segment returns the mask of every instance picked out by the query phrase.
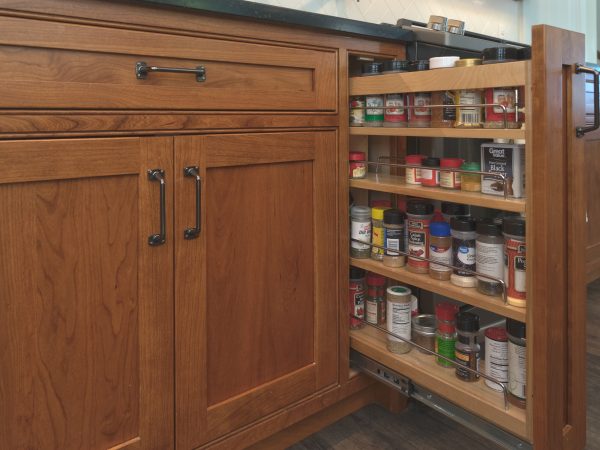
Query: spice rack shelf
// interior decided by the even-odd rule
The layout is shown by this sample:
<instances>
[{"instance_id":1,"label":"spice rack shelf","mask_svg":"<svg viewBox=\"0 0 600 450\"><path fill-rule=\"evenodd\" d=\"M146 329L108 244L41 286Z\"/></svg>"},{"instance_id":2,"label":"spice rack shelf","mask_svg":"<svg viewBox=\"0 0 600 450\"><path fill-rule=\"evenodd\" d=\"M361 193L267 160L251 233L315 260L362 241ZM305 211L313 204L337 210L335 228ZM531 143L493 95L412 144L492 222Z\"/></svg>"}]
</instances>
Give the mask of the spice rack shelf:
<instances>
[{"instance_id":1,"label":"spice rack shelf","mask_svg":"<svg viewBox=\"0 0 600 450\"><path fill-rule=\"evenodd\" d=\"M405 72L362 77L351 77L349 83L349 95L383 94L397 92L405 93L418 92L427 92L464 89L473 89L509 86L525 86L530 67L530 61L519 61L507 63L484 65L469 67L448 68L414 72Z\"/></svg>"},{"instance_id":2,"label":"spice rack shelf","mask_svg":"<svg viewBox=\"0 0 600 450\"><path fill-rule=\"evenodd\" d=\"M505 410L503 395L488 388L481 379L476 382L465 382L456 378L454 369L442 367L436 364L434 357L414 350L406 354L398 355L388 351L386 345L386 335L381 331L368 327L362 329L350 331L350 344L355 350L404 375L411 379L416 383L442 396L461 407L473 413L522 438L526 438L526 414L524 410L511 405Z\"/></svg>"},{"instance_id":3,"label":"spice rack shelf","mask_svg":"<svg viewBox=\"0 0 600 450\"><path fill-rule=\"evenodd\" d=\"M504 303L502 297L498 296L490 296L480 293L474 288L465 288L457 286L448 281L441 281L433 279L427 274L418 274L410 272L405 267L397 268L391 268L383 265L381 262L370 259L361 259L351 258L349 263L353 266L377 273L384 276L445 296L449 298L481 308L502 316L511 318L522 322L526 322L526 308L515 307Z\"/></svg>"},{"instance_id":4,"label":"spice rack shelf","mask_svg":"<svg viewBox=\"0 0 600 450\"><path fill-rule=\"evenodd\" d=\"M375 127L350 127L350 135L396 136L415 137L448 138L498 139L525 139L525 129L490 129L478 128L474 129L462 128L421 128L401 127L397 128Z\"/></svg>"},{"instance_id":5,"label":"spice rack shelf","mask_svg":"<svg viewBox=\"0 0 600 450\"><path fill-rule=\"evenodd\" d=\"M434 188L424 187L416 185L406 184L405 177L372 173L368 173L365 179L350 179L350 187L377 191L423 198L439 200L465 204L514 212L525 212L526 207L526 203L525 199L505 199L500 196L496 196L474 192L467 192L459 190L454 190L442 188Z\"/></svg>"}]
</instances>

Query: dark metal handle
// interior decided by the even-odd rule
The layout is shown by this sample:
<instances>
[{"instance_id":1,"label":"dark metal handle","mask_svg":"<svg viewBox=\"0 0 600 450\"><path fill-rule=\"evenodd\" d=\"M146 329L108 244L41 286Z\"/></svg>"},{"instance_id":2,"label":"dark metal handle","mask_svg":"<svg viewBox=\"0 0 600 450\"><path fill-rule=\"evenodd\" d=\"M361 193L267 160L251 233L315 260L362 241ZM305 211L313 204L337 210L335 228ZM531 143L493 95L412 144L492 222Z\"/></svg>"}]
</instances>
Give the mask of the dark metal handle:
<instances>
[{"instance_id":1,"label":"dark metal handle","mask_svg":"<svg viewBox=\"0 0 600 450\"><path fill-rule=\"evenodd\" d=\"M151 246L156 246L164 244L166 240L166 186L164 178L164 170L160 169L151 169L147 171L149 181L159 181L160 185L160 233L150 235L148 238L148 244Z\"/></svg>"},{"instance_id":2,"label":"dark metal handle","mask_svg":"<svg viewBox=\"0 0 600 450\"><path fill-rule=\"evenodd\" d=\"M195 239L200 235L201 229L201 183L202 179L199 175L199 170L198 166L189 166L184 168L184 176L189 177L195 177L196 205L196 224L195 228L188 228L184 230L184 238L187 240Z\"/></svg>"},{"instance_id":3,"label":"dark metal handle","mask_svg":"<svg viewBox=\"0 0 600 450\"><path fill-rule=\"evenodd\" d=\"M195 69L181 68L159 67L155 66L148 66L146 62L140 61L135 64L135 73L137 79L146 79L149 72L159 72L182 73L192 73L196 75L196 82L202 82L206 80L206 71L204 66L197 66Z\"/></svg>"},{"instance_id":4,"label":"dark metal handle","mask_svg":"<svg viewBox=\"0 0 600 450\"><path fill-rule=\"evenodd\" d=\"M580 64L575 64L575 74L586 73L590 73L593 75L594 95L594 121L593 125L589 126L580 126L576 127L576 135L578 138L582 137L587 133L595 130L600 128L600 73L594 69Z\"/></svg>"}]
</instances>

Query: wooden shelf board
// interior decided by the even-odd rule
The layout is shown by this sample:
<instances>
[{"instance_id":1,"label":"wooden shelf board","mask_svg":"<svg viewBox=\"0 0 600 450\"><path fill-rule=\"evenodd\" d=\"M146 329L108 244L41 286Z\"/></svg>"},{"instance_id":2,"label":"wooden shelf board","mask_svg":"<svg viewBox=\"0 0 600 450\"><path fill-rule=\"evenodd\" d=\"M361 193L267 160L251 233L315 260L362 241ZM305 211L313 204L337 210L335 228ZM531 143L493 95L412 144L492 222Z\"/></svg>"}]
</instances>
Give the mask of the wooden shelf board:
<instances>
[{"instance_id":1,"label":"wooden shelf board","mask_svg":"<svg viewBox=\"0 0 600 450\"><path fill-rule=\"evenodd\" d=\"M448 68L414 72L406 72L360 77L351 77L349 81L349 95L357 95L394 93L427 92L464 89L482 89L490 87L525 86L530 63L528 60L515 62L456 68Z\"/></svg>"},{"instance_id":2,"label":"wooden shelf board","mask_svg":"<svg viewBox=\"0 0 600 450\"><path fill-rule=\"evenodd\" d=\"M421 353L415 350L403 355L393 354L386 349L386 334L369 326L362 329L350 331L350 343L351 347L368 357L406 376L425 388L434 392L465 409L522 438L527 439L526 422L526 411L512 405L505 409L502 394L494 391L486 386L482 378L476 382L465 382L457 379L453 368L445 368L437 365L433 356Z\"/></svg>"},{"instance_id":3,"label":"wooden shelf board","mask_svg":"<svg viewBox=\"0 0 600 450\"><path fill-rule=\"evenodd\" d=\"M351 258L350 263L353 266L377 273L386 277L430 291L467 304L481 308L502 316L511 318L522 322L526 322L526 309L505 304L500 296L490 296L479 293L475 288L465 288L457 286L448 281L441 281L433 279L427 274L418 274L410 272L404 267L400 268L392 268L384 266L381 262L370 259L359 259Z\"/></svg>"},{"instance_id":4,"label":"wooden shelf board","mask_svg":"<svg viewBox=\"0 0 600 450\"><path fill-rule=\"evenodd\" d=\"M398 128L376 127L349 127L350 135L367 135L390 136L423 137L452 138L494 139L525 139L525 129L490 129L478 128L474 129L456 128L418 128L404 127Z\"/></svg>"},{"instance_id":5,"label":"wooden shelf board","mask_svg":"<svg viewBox=\"0 0 600 450\"><path fill-rule=\"evenodd\" d=\"M350 179L350 187L355 188L372 190L416 197L446 201L502 210L514 212L525 212L526 207L526 203L525 199L505 199L501 196L496 196L474 192L467 192L459 190L454 190L442 188L434 188L424 187L416 185L406 184L404 177L399 176L368 173L367 178L363 179Z\"/></svg>"}]
</instances>

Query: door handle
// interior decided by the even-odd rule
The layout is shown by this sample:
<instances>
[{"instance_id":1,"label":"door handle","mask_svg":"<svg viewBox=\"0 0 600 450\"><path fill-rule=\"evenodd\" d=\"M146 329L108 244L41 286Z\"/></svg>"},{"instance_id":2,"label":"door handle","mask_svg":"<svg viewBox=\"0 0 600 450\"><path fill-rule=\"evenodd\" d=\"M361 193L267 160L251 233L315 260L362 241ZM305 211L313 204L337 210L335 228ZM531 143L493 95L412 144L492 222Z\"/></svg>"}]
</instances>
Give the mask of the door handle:
<instances>
[{"instance_id":1,"label":"door handle","mask_svg":"<svg viewBox=\"0 0 600 450\"><path fill-rule=\"evenodd\" d=\"M160 233L148 235L148 244L151 246L156 246L164 244L166 240L166 185L164 177L164 170L160 169L151 169L147 171L148 179L151 181L158 181L160 184Z\"/></svg>"},{"instance_id":2,"label":"door handle","mask_svg":"<svg viewBox=\"0 0 600 450\"><path fill-rule=\"evenodd\" d=\"M204 82L206 79L206 71L204 66L198 66L192 69L188 68L175 68L167 67L149 66L146 62L140 61L135 64L135 73L137 79L146 79L149 72L157 72L180 73L191 73L196 75L196 82Z\"/></svg>"},{"instance_id":3,"label":"door handle","mask_svg":"<svg viewBox=\"0 0 600 450\"><path fill-rule=\"evenodd\" d=\"M199 170L198 166L189 166L184 168L184 177L191 177L195 178L195 191L196 223L195 228L186 228L184 231L184 238L187 240L195 239L200 235L201 229L201 184L202 180L199 174Z\"/></svg>"},{"instance_id":4,"label":"door handle","mask_svg":"<svg viewBox=\"0 0 600 450\"><path fill-rule=\"evenodd\" d=\"M575 74L585 73L589 73L593 75L594 94L594 121L593 125L587 126L580 126L576 127L576 137L581 138L587 133L595 130L600 127L600 84L599 80L600 76L600 72L592 68L579 64L575 64Z\"/></svg>"}]
</instances>

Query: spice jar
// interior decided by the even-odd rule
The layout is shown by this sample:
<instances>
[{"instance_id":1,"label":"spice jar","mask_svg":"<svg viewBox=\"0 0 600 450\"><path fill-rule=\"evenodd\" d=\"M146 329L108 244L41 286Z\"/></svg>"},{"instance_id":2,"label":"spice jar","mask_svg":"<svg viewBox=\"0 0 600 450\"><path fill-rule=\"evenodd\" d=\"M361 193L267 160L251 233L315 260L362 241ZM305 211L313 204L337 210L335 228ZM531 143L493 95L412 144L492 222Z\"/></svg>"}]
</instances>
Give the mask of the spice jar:
<instances>
[{"instance_id":1,"label":"spice jar","mask_svg":"<svg viewBox=\"0 0 600 450\"><path fill-rule=\"evenodd\" d=\"M405 104L405 94L397 93L393 94L385 94L385 105L384 120L383 127L407 127L408 116L406 108L404 108Z\"/></svg>"},{"instance_id":2,"label":"spice jar","mask_svg":"<svg viewBox=\"0 0 600 450\"><path fill-rule=\"evenodd\" d=\"M367 76L378 75L382 73L383 64L380 62L366 62L368 63L363 63L362 66L361 70L362 72L362 76Z\"/></svg>"},{"instance_id":3,"label":"spice jar","mask_svg":"<svg viewBox=\"0 0 600 450\"><path fill-rule=\"evenodd\" d=\"M476 58L466 58L456 61L454 64L455 67L470 67L477 66L482 64L482 59Z\"/></svg>"},{"instance_id":4,"label":"spice jar","mask_svg":"<svg viewBox=\"0 0 600 450\"><path fill-rule=\"evenodd\" d=\"M490 219L485 219L478 222L476 228L477 235L476 246L476 272L498 279L503 279L504 273L504 240L501 228ZM501 283L484 277L477 276L477 290L482 293L488 295L498 295L502 294L503 288Z\"/></svg>"},{"instance_id":5,"label":"spice jar","mask_svg":"<svg viewBox=\"0 0 600 450\"><path fill-rule=\"evenodd\" d=\"M383 265L389 267L403 267L406 262L406 256L398 252L405 252L404 239L404 226L405 214L398 209L392 208L394 209L386 209L383 213L383 221L385 245L387 249L384 253L383 258Z\"/></svg>"},{"instance_id":6,"label":"spice jar","mask_svg":"<svg viewBox=\"0 0 600 450\"><path fill-rule=\"evenodd\" d=\"M491 327L485 330L485 373L505 385L508 381L508 339L506 329L498 327ZM486 386L496 391L502 392L503 390L499 384L486 379L485 382Z\"/></svg>"},{"instance_id":7,"label":"spice jar","mask_svg":"<svg viewBox=\"0 0 600 450\"><path fill-rule=\"evenodd\" d=\"M474 89L475 90L460 90L455 92L455 102L458 105L456 115L455 127L460 128L478 128L482 126L483 117L482 116L482 106L468 106L471 105L482 105L482 91Z\"/></svg>"},{"instance_id":8,"label":"spice jar","mask_svg":"<svg viewBox=\"0 0 600 450\"><path fill-rule=\"evenodd\" d=\"M452 241L450 225L446 222L432 222L430 225L430 233L429 256L431 261L429 269L429 274L431 278L439 280L450 280L452 269L433 262L440 262L448 265L452 265Z\"/></svg>"},{"instance_id":9,"label":"spice jar","mask_svg":"<svg viewBox=\"0 0 600 450\"><path fill-rule=\"evenodd\" d=\"M465 160L458 158L442 158L440 162L441 171L440 172L440 186L445 188L452 189L461 189L461 173L448 170L444 170L444 168L451 169L459 169Z\"/></svg>"},{"instance_id":10,"label":"spice jar","mask_svg":"<svg viewBox=\"0 0 600 450\"><path fill-rule=\"evenodd\" d=\"M384 246L384 222L383 222L385 207L374 207L371 209L372 225L372 244L382 247ZM384 250L378 247L372 246L371 249L371 258L378 261L383 261Z\"/></svg>"},{"instance_id":11,"label":"spice jar","mask_svg":"<svg viewBox=\"0 0 600 450\"><path fill-rule=\"evenodd\" d=\"M526 307L526 247L525 236L526 226L525 219L517 216L515 217L506 217L503 221L503 229L505 250L504 260L505 264L504 271L504 278L507 289L507 300L510 305L522 307Z\"/></svg>"},{"instance_id":12,"label":"spice jar","mask_svg":"<svg viewBox=\"0 0 600 450\"><path fill-rule=\"evenodd\" d=\"M455 359L455 348L457 333L456 335L455 319L458 312L458 308L455 304L444 302L436 305L435 309L436 321L436 329L435 352L451 360ZM453 363L442 358L436 357L437 363L443 367L454 367Z\"/></svg>"},{"instance_id":13,"label":"spice jar","mask_svg":"<svg viewBox=\"0 0 600 450\"><path fill-rule=\"evenodd\" d=\"M350 126L356 127L357 126L364 126L365 120L365 112L366 102L364 97L360 96L354 96L350 98Z\"/></svg>"},{"instance_id":14,"label":"spice jar","mask_svg":"<svg viewBox=\"0 0 600 450\"><path fill-rule=\"evenodd\" d=\"M423 168L421 170L421 185L429 187L436 187L440 185L440 173L439 169L440 165L440 159L433 157L427 157L422 163Z\"/></svg>"},{"instance_id":15,"label":"spice jar","mask_svg":"<svg viewBox=\"0 0 600 450\"><path fill-rule=\"evenodd\" d=\"M508 318L506 323L508 338L508 401L512 404L521 408L526 408L526 325L521 322Z\"/></svg>"},{"instance_id":16,"label":"spice jar","mask_svg":"<svg viewBox=\"0 0 600 450\"><path fill-rule=\"evenodd\" d=\"M412 326L411 331L412 341L417 344L431 351L435 351L436 329L436 321L434 315L426 314L412 316ZM423 350L417 347L418 350L423 353L428 353Z\"/></svg>"},{"instance_id":17,"label":"spice jar","mask_svg":"<svg viewBox=\"0 0 600 450\"><path fill-rule=\"evenodd\" d=\"M520 88L516 87L499 87L495 88L489 88L485 89L485 103L489 105L493 104L494 106L485 106L485 117L484 128L520 128L521 124L518 119L517 108L517 103L519 100ZM503 106L506 108L506 127L505 124L505 116Z\"/></svg>"},{"instance_id":18,"label":"spice jar","mask_svg":"<svg viewBox=\"0 0 600 450\"><path fill-rule=\"evenodd\" d=\"M367 289L366 312L366 320L368 323L380 326L384 326L386 322L386 304L384 300L386 279L385 277L370 271L367 275Z\"/></svg>"},{"instance_id":19,"label":"spice jar","mask_svg":"<svg viewBox=\"0 0 600 450\"><path fill-rule=\"evenodd\" d=\"M409 114L408 127L431 127L431 108L428 107L431 103L431 93L425 92L420 93L415 93L407 94L406 97L407 105L410 106L408 113Z\"/></svg>"},{"instance_id":20,"label":"spice jar","mask_svg":"<svg viewBox=\"0 0 600 450\"><path fill-rule=\"evenodd\" d=\"M429 258L429 228L430 222L433 216L433 205L429 203L419 200L409 200L407 204L408 251L409 255L407 264L407 268L410 272L419 273L428 273L429 262L411 257L416 256L424 258Z\"/></svg>"},{"instance_id":21,"label":"spice jar","mask_svg":"<svg viewBox=\"0 0 600 450\"><path fill-rule=\"evenodd\" d=\"M431 107L431 127L440 128L449 128L454 127L456 116L456 110L454 106L447 107ZM455 97L453 91L437 91L431 93L431 105L455 105Z\"/></svg>"},{"instance_id":22,"label":"spice jar","mask_svg":"<svg viewBox=\"0 0 600 450\"><path fill-rule=\"evenodd\" d=\"M455 361L459 364L456 368L456 375L459 380L471 382L479 380L479 374L464 369L465 366L475 371L479 371L480 346L478 342L479 323L479 319L478 315L468 312L461 312L456 315L457 340L455 348Z\"/></svg>"},{"instance_id":23,"label":"spice jar","mask_svg":"<svg viewBox=\"0 0 600 450\"><path fill-rule=\"evenodd\" d=\"M481 174L470 174L463 172L461 175L461 190L471 192L481 192ZM466 162L461 165L461 170L466 171L474 171L478 172L481 171L481 165L477 162Z\"/></svg>"},{"instance_id":24,"label":"spice jar","mask_svg":"<svg viewBox=\"0 0 600 450\"><path fill-rule=\"evenodd\" d=\"M414 167L407 167L405 174L405 180L407 184L417 185L421 185L421 169ZM418 155L406 155L405 160L406 164L410 165L421 166L423 161L423 160L427 158L425 155Z\"/></svg>"},{"instance_id":25,"label":"spice jar","mask_svg":"<svg viewBox=\"0 0 600 450\"><path fill-rule=\"evenodd\" d=\"M350 319L350 329L361 329L364 325L361 321L351 316L355 316L364 320L364 305L366 289L365 286L365 270L358 268L350 267L349 282L349 297Z\"/></svg>"},{"instance_id":26,"label":"spice jar","mask_svg":"<svg viewBox=\"0 0 600 450\"><path fill-rule=\"evenodd\" d=\"M393 73L404 72L409 70L409 61L404 60L393 59L395 60L388 60L383 62L383 74L389 73Z\"/></svg>"},{"instance_id":27,"label":"spice jar","mask_svg":"<svg viewBox=\"0 0 600 450\"><path fill-rule=\"evenodd\" d=\"M410 341L411 337L411 290L403 286L392 286L387 289L387 330L392 333ZM410 352L411 348L410 344L388 334L387 348L391 353L402 354Z\"/></svg>"},{"instance_id":28,"label":"spice jar","mask_svg":"<svg viewBox=\"0 0 600 450\"><path fill-rule=\"evenodd\" d=\"M441 205L442 216L447 223L450 223L453 217L464 216L469 216L470 214L468 205L460 204L449 202L442 202Z\"/></svg>"},{"instance_id":29,"label":"spice jar","mask_svg":"<svg viewBox=\"0 0 600 450\"><path fill-rule=\"evenodd\" d=\"M466 287L476 287L477 281L473 274L464 270L475 271L476 265L476 225L475 220L470 217L454 217L451 222L453 265L455 268L451 277L451 282L457 286Z\"/></svg>"},{"instance_id":30,"label":"spice jar","mask_svg":"<svg viewBox=\"0 0 600 450\"><path fill-rule=\"evenodd\" d=\"M366 156L364 152L359 152L353 151L349 153L349 179L357 179L366 178L367 173L367 169Z\"/></svg>"},{"instance_id":31,"label":"spice jar","mask_svg":"<svg viewBox=\"0 0 600 450\"><path fill-rule=\"evenodd\" d=\"M366 105L365 120L364 126L371 127L380 127L383 125L384 115L384 95L367 95L365 98Z\"/></svg>"},{"instance_id":32,"label":"spice jar","mask_svg":"<svg viewBox=\"0 0 600 450\"><path fill-rule=\"evenodd\" d=\"M515 47L490 47L492 48L487 48L482 51L482 59L484 65L497 63L517 61L520 57L519 53L519 49Z\"/></svg>"},{"instance_id":33,"label":"spice jar","mask_svg":"<svg viewBox=\"0 0 600 450\"><path fill-rule=\"evenodd\" d=\"M371 215L370 208L365 206L353 206L351 209L351 242L350 253L352 258L369 258L371 251L371 245L370 247L372 230L371 223ZM363 241L364 243L357 242L353 240Z\"/></svg>"}]
</instances>

